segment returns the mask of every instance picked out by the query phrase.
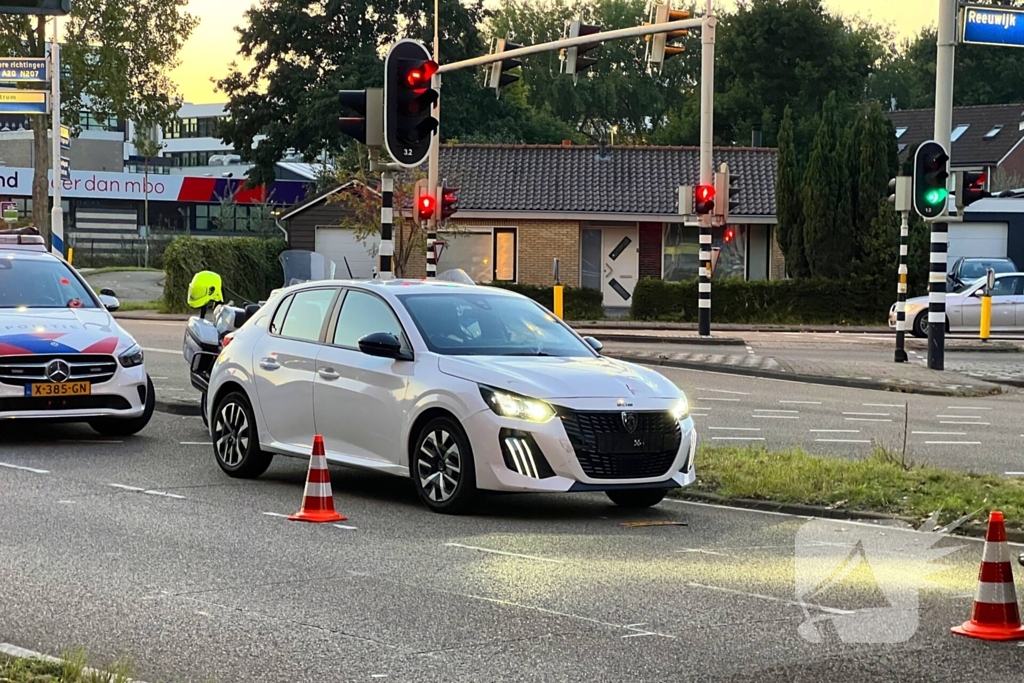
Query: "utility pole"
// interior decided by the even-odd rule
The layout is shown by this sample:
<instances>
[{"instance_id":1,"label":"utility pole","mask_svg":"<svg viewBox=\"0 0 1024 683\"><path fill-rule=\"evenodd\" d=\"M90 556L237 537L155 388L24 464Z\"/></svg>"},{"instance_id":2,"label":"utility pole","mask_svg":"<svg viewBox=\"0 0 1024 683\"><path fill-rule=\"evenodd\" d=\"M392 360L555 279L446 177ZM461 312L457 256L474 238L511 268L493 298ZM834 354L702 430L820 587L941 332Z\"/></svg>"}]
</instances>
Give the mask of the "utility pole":
<instances>
[{"instance_id":1,"label":"utility pole","mask_svg":"<svg viewBox=\"0 0 1024 683\"><path fill-rule=\"evenodd\" d=\"M712 0L706 0L706 12L701 25L702 58L701 63L701 122L700 145L700 185L705 187L713 185L713 158L714 57L716 20ZM708 212L699 216L699 257L700 261L699 302L699 315L698 326L700 336L711 336L711 276L712 214Z\"/></svg>"},{"instance_id":2,"label":"utility pole","mask_svg":"<svg viewBox=\"0 0 1024 683\"><path fill-rule=\"evenodd\" d=\"M933 139L941 145L948 155L952 156L951 142L956 20L958 5L957 0L938 0L939 12L937 39L936 88ZM928 337L928 367L940 371L944 369L944 355L946 312L946 291L948 236L948 221L938 221L931 223L929 290Z\"/></svg>"},{"instance_id":3,"label":"utility pole","mask_svg":"<svg viewBox=\"0 0 1024 683\"><path fill-rule=\"evenodd\" d=\"M437 237L439 218L439 212L436 208L428 223L426 243L426 278L431 279L436 278L437 270L435 246ZM428 185L433 196L440 197L441 193L439 189L439 149L440 133L439 126L432 136L428 162ZM439 63L439 0L434 1L434 24L433 59L435 63ZM432 87L440 95L441 77L439 73L435 73L432 78ZM433 117L440 123L440 98L433 104Z\"/></svg>"},{"instance_id":4,"label":"utility pole","mask_svg":"<svg viewBox=\"0 0 1024 683\"><path fill-rule=\"evenodd\" d=\"M51 49L51 138L51 156L53 196L53 203L51 215L51 253L64 257L64 224L62 204L62 188L61 159L62 155L61 142L61 121L60 64L58 38L58 19L55 15Z\"/></svg>"}]
</instances>

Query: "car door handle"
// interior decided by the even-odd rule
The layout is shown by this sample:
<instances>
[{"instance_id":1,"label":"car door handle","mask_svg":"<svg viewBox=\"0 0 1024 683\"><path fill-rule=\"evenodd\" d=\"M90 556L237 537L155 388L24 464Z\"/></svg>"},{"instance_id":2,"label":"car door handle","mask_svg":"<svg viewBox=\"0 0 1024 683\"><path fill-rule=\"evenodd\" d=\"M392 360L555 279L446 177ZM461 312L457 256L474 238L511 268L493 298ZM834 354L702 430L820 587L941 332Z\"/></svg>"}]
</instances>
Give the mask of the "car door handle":
<instances>
[{"instance_id":1,"label":"car door handle","mask_svg":"<svg viewBox=\"0 0 1024 683\"><path fill-rule=\"evenodd\" d=\"M335 371L331 368L322 368L318 370L318 374L325 380L329 381L333 381L339 379L340 375Z\"/></svg>"},{"instance_id":2,"label":"car door handle","mask_svg":"<svg viewBox=\"0 0 1024 683\"><path fill-rule=\"evenodd\" d=\"M280 364L273 358L267 358L260 359L259 365L262 369L270 371L275 370L280 368Z\"/></svg>"}]
</instances>

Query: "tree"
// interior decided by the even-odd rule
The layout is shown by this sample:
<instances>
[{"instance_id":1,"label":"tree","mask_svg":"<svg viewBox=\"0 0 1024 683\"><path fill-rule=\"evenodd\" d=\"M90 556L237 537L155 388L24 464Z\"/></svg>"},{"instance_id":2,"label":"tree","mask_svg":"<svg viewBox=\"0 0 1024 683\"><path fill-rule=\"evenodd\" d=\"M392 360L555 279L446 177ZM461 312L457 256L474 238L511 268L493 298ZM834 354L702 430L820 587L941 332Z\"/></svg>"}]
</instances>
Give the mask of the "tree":
<instances>
[{"instance_id":1,"label":"tree","mask_svg":"<svg viewBox=\"0 0 1024 683\"><path fill-rule=\"evenodd\" d=\"M177 65L177 54L198 22L184 10L188 0L136 0L132 2L117 2L113 0L75 0L64 26L60 53L63 73L61 78L62 116L76 136L79 131L79 115L83 109L99 120L150 120L164 125L174 117L181 103L168 72ZM0 15L0 54L22 57L42 57L48 54L46 17ZM33 179L33 217L37 227L49 237L49 208L47 172L51 164L48 117L32 116L35 167Z\"/></svg>"},{"instance_id":2,"label":"tree","mask_svg":"<svg viewBox=\"0 0 1024 683\"><path fill-rule=\"evenodd\" d=\"M816 277L837 278L844 274L849 264L849 245L848 224L844 223L840 211L841 202L840 195L846 188L840 186L842 164L836 163L835 154L839 141L839 113L836 95L829 95L822 111L822 120L815 138L807 168L804 174L802 194L804 222L803 227L805 247L811 275Z\"/></svg>"},{"instance_id":3,"label":"tree","mask_svg":"<svg viewBox=\"0 0 1024 683\"><path fill-rule=\"evenodd\" d=\"M786 267L789 274L795 277L801 277L809 274L803 247L802 231L803 229L802 208L799 195L801 183L793 137L792 109L786 107L778 135L779 155L776 194L777 238L786 259Z\"/></svg>"},{"instance_id":4,"label":"tree","mask_svg":"<svg viewBox=\"0 0 1024 683\"><path fill-rule=\"evenodd\" d=\"M857 236L856 244L859 252L856 256L859 260L871 261L871 244L860 238L871 231L873 222L878 215L880 203L887 198L888 183L893 176L894 160L892 156L895 132L891 124L885 117L877 103L868 103L866 114L862 118L862 134L857 155L859 171L856 190L857 194L857 210L853 218L853 223ZM898 164L898 158L894 161Z\"/></svg>"}]
</instances>

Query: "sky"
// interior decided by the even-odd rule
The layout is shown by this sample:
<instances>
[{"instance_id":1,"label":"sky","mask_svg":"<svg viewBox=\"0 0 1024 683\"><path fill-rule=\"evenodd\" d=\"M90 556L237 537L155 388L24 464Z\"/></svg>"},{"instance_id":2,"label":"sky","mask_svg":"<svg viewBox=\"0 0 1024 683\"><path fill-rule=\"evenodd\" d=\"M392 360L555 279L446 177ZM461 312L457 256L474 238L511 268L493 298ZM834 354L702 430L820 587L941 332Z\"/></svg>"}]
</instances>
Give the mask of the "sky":
<instances>
[{"instance_id":1,"label":"sky","mask_svg":"<svg viewBox=\"0 0 1024 683\"><path fill-rule=\"evenodd\" d=\"M253 5L253 0L190 0L189 11L200 19L200 23L186 44L180 56L181 64L173 74L181 93L187 102L199 104L220 102L224 100L223 94L215 92L211 79L219 79L227 74L229 64L236 59L238 44L234 27L242 23L244 11ZM911 37L936 20L938 0L824 0L824 4L832 11L847 16L859 16L877 23L890 25L899 38Z\"/></svg>"}]
</instances>

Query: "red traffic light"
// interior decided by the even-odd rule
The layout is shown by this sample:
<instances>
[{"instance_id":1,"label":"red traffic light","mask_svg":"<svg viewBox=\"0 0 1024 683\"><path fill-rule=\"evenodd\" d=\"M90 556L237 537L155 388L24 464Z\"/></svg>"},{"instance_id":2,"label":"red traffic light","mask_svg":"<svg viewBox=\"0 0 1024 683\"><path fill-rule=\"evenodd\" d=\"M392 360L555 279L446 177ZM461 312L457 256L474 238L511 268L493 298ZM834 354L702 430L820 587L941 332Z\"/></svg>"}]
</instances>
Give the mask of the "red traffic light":
<instances>
[{"instance_id":1,"label":"red traffic light","mask_svg":"<svg viewBox=\"0 0 1024 683\"><path fill-rule=\"evenodd\" d=\"M459 188L442 188L441 218L446 219L453 215L457 210L458 194Z\"/></svg>"},{"instance_id":2,"label":"red traffic light","mask_svg":"<svg viewBox=\"0 0 1024 683\"><path fill-rule=\"evenodd\" d=\"M418 197L418 204L417 206L418 216L421 221L427 221L434 215L436 208L436 199L431 195L424 194Z\"/></svg>"},{"instance_id":3,"label":"red traffic light","mask_svg":"<svg viewBox=\"0 0 1024 683\"><path fill-rule=\"evenodd\" d=\"M428 60L407 72L405 79L407 86L413 89L419 89L429 87L431 79L438 70L438 64L432 60Z\"/></svg>"},{"instance_id":4,"label":"red traffic light","mask_svg":"<svg viewBox=\"0 0 1024 683\"><path fill-rule=\"evenodd\" d=\"M735 235L734 231L731 227L725 231L724 237L724 241L727 243L731 242Z\"/></svg>"},{"instance_id":5,"label":"red traffic light","mask_svg":"<svg viewBox=\"0 0 1024 683\"><path fill-rule=\"evenodd\" d=\"M706 202L714 199L715 195L715 188L711 185L701 185L696 187L696 197L699 202Z\"/></svg>"}]
</instances>

